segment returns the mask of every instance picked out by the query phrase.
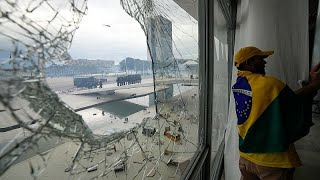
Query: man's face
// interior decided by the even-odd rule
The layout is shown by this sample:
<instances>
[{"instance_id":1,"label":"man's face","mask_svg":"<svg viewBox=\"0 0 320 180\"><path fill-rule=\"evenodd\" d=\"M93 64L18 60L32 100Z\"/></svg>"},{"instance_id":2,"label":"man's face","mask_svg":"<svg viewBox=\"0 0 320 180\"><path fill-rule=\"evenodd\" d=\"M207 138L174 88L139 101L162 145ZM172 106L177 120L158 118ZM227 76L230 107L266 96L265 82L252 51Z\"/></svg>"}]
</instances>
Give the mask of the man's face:
<instances>
[{"instance_id":1,"label":"man's face","mask_svg":"<svg viewBox=\"0 0 320 180\"><path fill-rule=\"evenodd\" d=\"M265 64L267 63L264 59L267 57L265 56L255 56L253 59L252 63L251 61L252 67L254 69L252 69L254 73L256 73L264 75L266 74L265 69Z\"/></svg>"}]
</instances>

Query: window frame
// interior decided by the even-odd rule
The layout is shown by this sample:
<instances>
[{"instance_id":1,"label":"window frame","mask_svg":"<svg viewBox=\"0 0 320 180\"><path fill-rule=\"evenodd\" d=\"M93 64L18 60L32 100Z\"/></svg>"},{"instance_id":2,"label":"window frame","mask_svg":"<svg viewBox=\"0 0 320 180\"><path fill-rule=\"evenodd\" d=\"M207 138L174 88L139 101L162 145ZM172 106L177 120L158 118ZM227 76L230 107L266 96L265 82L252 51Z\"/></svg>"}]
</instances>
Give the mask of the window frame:
<instances>
[{"instance_id":1,"label":"window frame","mask_svg":"<svg viewBox=\"0 0 320 180\"><path fill-rule=\"evenodd\" d=\"M210 0L199 0L198 3L199 42L199 115L199 139L200 145L198 151L191 160L186 169L180 179L208 179L208 174L211 179L221 179L224 167L223 165L224 147L224 141L219 145L219 149L212 162L211 163L212 129L212 117L214 78L214 33L214 1ZM217 0L225 18L228 26L228 71L232 73L233 63L233 56L235 36L237 0L230 0L230 5L228 6L226 1ZM231 83L232 74L228 73L228 92L230 95Z\"/></svg>"}]
</instances>

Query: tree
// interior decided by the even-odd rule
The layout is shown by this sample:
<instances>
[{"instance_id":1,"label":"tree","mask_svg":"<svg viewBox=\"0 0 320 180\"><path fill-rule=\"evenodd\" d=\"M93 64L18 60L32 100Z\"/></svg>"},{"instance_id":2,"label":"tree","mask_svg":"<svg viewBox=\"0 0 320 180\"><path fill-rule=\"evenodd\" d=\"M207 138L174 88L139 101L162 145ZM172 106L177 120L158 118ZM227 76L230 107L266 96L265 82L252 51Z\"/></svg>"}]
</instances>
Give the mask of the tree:
<instances>
[{"instance_id":1,"label":"tree","mask_svg":"<svg viewBox=\"0 0 320 180\"><path fill-rule=\"evenodd\" d=\"M136 73L140 72L142 73L143 71L150 70L151 68L151 62L149 61L144 60L136 59L129 57L127 57L119 63L120 67L121 70L129 72L130 71L134 71Z\"/></svg>"}]
</instances>

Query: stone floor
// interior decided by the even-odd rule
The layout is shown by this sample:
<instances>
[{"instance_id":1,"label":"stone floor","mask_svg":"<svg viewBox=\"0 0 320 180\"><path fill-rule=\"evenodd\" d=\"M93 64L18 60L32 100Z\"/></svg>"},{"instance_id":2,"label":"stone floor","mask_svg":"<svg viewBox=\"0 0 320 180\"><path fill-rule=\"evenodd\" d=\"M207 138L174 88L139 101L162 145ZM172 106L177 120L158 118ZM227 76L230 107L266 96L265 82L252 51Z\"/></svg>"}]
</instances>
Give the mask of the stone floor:
<instances>
[{"instance_id":1,"label":"stone floor","mask_svg":"<svg viewBox=\"0 0 320 180\"><path fill-rule=\"evenodd\" d=\"M303 166L299 168L296 169L296 171L294 179L297 180L303 179L304 180L317 180L319 179L320 171L320 114L314 114L313 117L314 126L312 127L311 128L310 133L305 137L295 143L297 151L303 164Z\"/></svg>"}]
</instances>

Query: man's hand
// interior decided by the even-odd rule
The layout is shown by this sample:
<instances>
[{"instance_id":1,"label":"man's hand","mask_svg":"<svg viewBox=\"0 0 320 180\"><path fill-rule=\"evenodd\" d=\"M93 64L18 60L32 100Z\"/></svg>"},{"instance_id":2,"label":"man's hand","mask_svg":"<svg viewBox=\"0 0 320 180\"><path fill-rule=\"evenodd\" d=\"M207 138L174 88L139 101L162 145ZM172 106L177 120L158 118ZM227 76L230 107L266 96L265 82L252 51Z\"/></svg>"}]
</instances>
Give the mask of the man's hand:
<instances>
[{"instance_id":1,"label":"man's hand","mask_svg":"<svg viewBox=\"0 0 320 180\"><path fill-rule=\"evenodd\" d=\"M320 63L318 64L311 69L310 76L311 80L310 78L310 85L311 83L313 87L317 89L320 89L320 69L319 71L320 67Z\"/></svg>"},{"instance_id":2,"label":"man's hand","mask_svg":"<svg viewBox=\"0 0 320 180\"><path fill-rule=\"evenodd\" d=\"M305 84L307 86L304 86L300 89L294 92L298 95L307 96L312 98L313 97L317 94L317 92L320 88L320 63L319 63L311 69L310 74L310 82Z\"/></svg>"}]
</instances>

